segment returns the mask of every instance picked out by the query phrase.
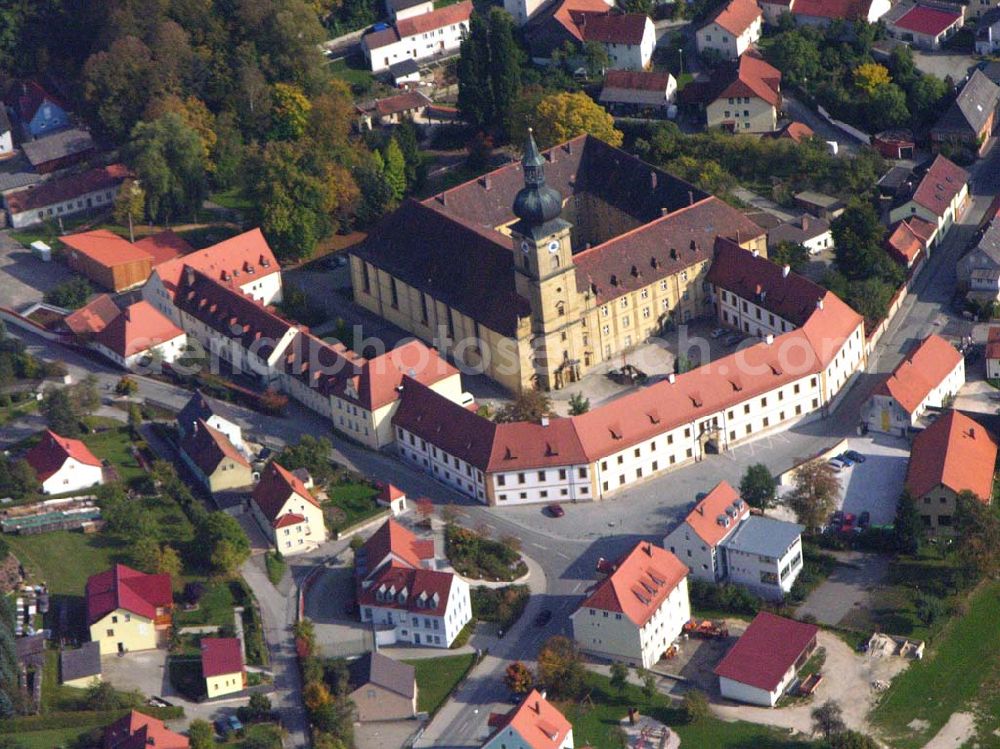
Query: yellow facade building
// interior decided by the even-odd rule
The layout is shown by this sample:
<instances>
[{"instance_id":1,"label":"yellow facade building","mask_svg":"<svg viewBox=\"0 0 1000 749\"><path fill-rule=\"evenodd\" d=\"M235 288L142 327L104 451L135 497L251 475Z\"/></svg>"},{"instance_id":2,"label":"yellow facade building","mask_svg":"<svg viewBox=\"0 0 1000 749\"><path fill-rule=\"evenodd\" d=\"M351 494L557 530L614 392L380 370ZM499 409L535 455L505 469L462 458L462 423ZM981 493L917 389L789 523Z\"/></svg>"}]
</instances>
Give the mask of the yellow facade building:
<instances>
[{"instance_id":1,"label":"yellow facade building","mask_svg":"<svg viewBox=\"0 0 1000 749\"><path fill-rule=\"evenodd\" d=\"M237 638L225 638L207 637L200 640L202 670L206 685L206 696L211 699L243 691L246 687L247 682L241 641Z\"/></svg>"},{"instance_id":2,"label":"yellow facade building","mask_svg":"<svg viewBox=\"0 0 1000 749\"><path fill-rule=\"evenodd\" d=\"M173 603L171 579L168 574L149 575L117 563L113 568L88 578L85 591L87 618L91 641L99 643L101 655L157 648L171 624Z\"/></svg>"}]
</instances>

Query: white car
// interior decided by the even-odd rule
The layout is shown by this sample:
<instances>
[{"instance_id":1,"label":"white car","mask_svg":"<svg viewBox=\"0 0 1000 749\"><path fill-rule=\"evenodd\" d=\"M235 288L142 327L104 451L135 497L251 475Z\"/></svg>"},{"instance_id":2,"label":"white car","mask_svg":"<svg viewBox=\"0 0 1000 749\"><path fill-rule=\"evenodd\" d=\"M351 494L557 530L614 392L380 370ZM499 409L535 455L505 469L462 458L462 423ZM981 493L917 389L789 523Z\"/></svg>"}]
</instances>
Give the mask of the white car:
<instances>
[{"instance_id":1,"label":"white car","mask_svg":"<svg viewBox=\"0 0 1000 749\"><path fill-rule=\"evenodd\" d=\"M843 471L848 465L838 458L833 458L829 460L828 459L827 464L837 472Z\"/></svg>"},{"instance_id":2,"label":"white car","mask_svg":"<svg viewBox=\"0 0 1000 749\"><path fill-rule=\"evenodd\" d=\"M710 337L713 339L717 339L721 337L726 334L727 330L724 328L716 328L711 332Z\"/></svg>"}]
</instances>

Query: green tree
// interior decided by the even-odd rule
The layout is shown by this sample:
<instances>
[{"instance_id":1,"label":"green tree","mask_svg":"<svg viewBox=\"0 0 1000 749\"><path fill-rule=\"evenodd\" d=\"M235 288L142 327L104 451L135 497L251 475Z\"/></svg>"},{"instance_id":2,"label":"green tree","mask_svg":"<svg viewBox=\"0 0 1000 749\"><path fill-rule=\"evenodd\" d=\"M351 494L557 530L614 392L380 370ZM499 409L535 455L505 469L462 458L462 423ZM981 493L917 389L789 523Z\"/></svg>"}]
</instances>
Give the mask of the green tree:
<instances>
[{"instance_id":1,"label":"green tree","mask_svg":"<svg viewBox=\"0 0 1000 749\"><path fill-rule=\"evenodd\" d=\"M854 83L861 91L870 96L875 94L881 88L887 86L891 83L891 79L888 68L882 65L875 63L865 63L855 68L853 75Z\"/></svg>"},{"instance_id":2,"label":"green tree","mask_svg":"<svg viewBox=\"0 0 1000 749\"><path fill-rule=\"evenodd\" d=\"M45 301L56 306L73 310L84 306L89 298L95 292L88 280L81 276L76 276L50 289L45 295Z\"/></svg>"},{"instance_id":3,"label":"green tree","mask_svg":"<svg viewBox=\"0 0 1000 749\"><path fill-rule=\"evenodd\" d=\"M390 138L385 148L383 157L384 161L384 174L387 182L392 190L394 200L399 201L406 192L407 183L406 178L406 163L401 149L395 138Z\"/></svg>"},{"instance_id":4,"label":"green tree","mask_svg":"<svg viewBox=\"0 0 1000 749\"><path fill-rule=\"evenodd\" d=\"M300 468L305 468L317 483L325 483L333 477L333 466L330 459L332 448L330 440L325 437L317 437L307 434L303 434L295 445L287 445L280 455L276 459L279 464L289 470Z\"/></svg>"},{"instance_id":5,"label":"green tree","mask_svg":"<svg viewBox=\"0 0 1000 749\"><path fill-rule=\"evenodd\" d=\"M748 467L743 476L739 488L741 497L751 506L764 511L774 506L776 499L776 483L767 466L758 462Z\"/></svg>"},{"instance_id":6,"label":"green tree","mask_svg":"<svg viewBox=\"0 0 1000 749\"><path fill-rule=\"evenodd\" d=\"M57 434L64 437L75 438L81 436L80 418L67 388L61 388L49 387L44 392L40 409L48 427Z\"/></svg>"},{"instance_id":7,"label":"green tree","mask_svg":"<svg viewBox=\"0 0 1000 749\"><path fill-rule=\"evenodd\" d=\"M164 545L160 550L155 572L163 574L168 574L173 578L179 577L183 567L182 561L178 552L171 545Z\"/></svg>"},{"instance_id":8,"label":"green tree","mask_svg":"<svg viewBox=\"0 0 1000 749\"><path fill-rule=\"evenodd\" d=\"M590 400L581 393L575 393L570 396L569 403L569 411L572 416L582 415L590 410Z\"/></svg>"},{"instance_id":9,"label":"green tree","mask_svg":"<svg viewBox=\"0 0 1000 749\"><path fill-rule=\"evenodd\" d=\"M642 681L641 690L644 696L648 701L652 701L658 690L657 685L657 677L653 672L647 669L636 669Z\"/></svg>"},{"instance_id":10,"label":"green tree","mask_svg":"<svg viewBox=\"0 0 1000 749\"><path fill-rule=\"evenodd\" d=\"M96 683L87 689L84 698L88 708L95 711L105 712L118 709L122 706L122 700L118 693L110 682L106 681L101 681Z\"/></svg>"},{"instance_id":11,"label":"green tree","mask_svg":"<svg viewBox=\"0 0 1000 749\"><path fill-rule=\"evenodd\" d=\"M852 730L846 730L831 736L828 742L830 749L879 749L881 745L869 736Z\"/></svg>"},{"instance_id":12,"label":"green tree","mask_svg":"<svg viewBox=\"0 0 1000 749\"><path fill-rule=\"evenodd\" d=\"M195 216L206 194L206 159L200 137L178 114L170 112L155 121L139 123L133 130L130 144L126 152L126 160L134 170L146 193L146 210L153 220L167 222L175 219Z\"/></svg>"},{"instance_id":13,"label":"green tree","mask_svg":"<svg viewBox=\"0 0 1000 749\"><path fill-rule=\"evenodd\" d=\"M613 117L602 107L584 93L562 92L548 95L539 102L535 114L535 135L540 147L549 147L583 134L589 134L614 146L620 146L623 141L623 134L615 128Z\"/></svg>"},{"instance_id":14,"label":"green tree","mask_svg":"<svg viewBox=\"0 0 1000 749\"><path fill-rule=\"evenodd\" d=\"M622 696L628 684L628 677L629 669L626 664L616 661L611 664L610 669L610 678L609 682L612 688L616 690Z\"/></svg>"},{"instance_id":15,"label":"green tree","mask_svg":"<svg viewBox=\"0 0 1000 749\"><path fill-rule=\"evenodd\" d=\"M457 105L462 118L474 128L480 130L489 129L494 117L490 70L489 28L487 22L478 11L474 11L470 17L468 33L460 44L460 55L456 65L456 73L459 87L458 92Z\"/></svg>"},{"instance_id":16,"label":"green tree","mask_svg":"<svg viewBox=\"0 0 1000 749\"><path fill-rule=\"evenodd\" d=\"M915 611L918 619L926 626L930 627L947 612L944 602L939 598L931 594L921 594L917 596L915 603Z\"/></svg>"},{"instance_id":17,"label":"green tree","mask_svg":"<svg viewBox=\"0 0 1000 749\"><path fill-rule=\"evenodd\" d=\"M149 81L153 78L154 64L150 50L140 39L133 36L126 36L114 41L107 50L97 52L88 59L83 69L83 94L91 112L91 120L98 132L113 142L121 142L139 120L149 99L150 92Z\"/></svg>"},{"instance_id":18,"label":"green tree","mask_svg":"<svg viewBox=\"0 0 1000 749\"><path fill-rule=\"evenodd\" d=\"M583 48L583 55L587 71L589 77L593 78L603 75L604 71L610 66L610 60L607 51L604 45L591 40L584 43Z\"/></svg>"},{"instance_id":19,"label":"green tree","mask_svg":"<svg viewBox=\"0 0 1000 749\"><path fill-rule=\"evenodd\" d=\"M800 465L795 471L794 486L787 499L787 503L795 513L799 521L811 531L820 529L834 509L840 490L840 482L832 467L822 460L816 459Z\"/></svg>"},{"instance_id":20,"label":"green tree","mask_svg":"<svg viewBox=\"0 0 1000 749\"><path fill-rule=\"evenodd\" d=\"M514 27L510 15L501 8L493 7L484 19L477 10L473 12L467 37L462 42L456 70L459 84L458 107L464 119L477 129L492 131L500 140L510 137L514 106L521 90L521 70L523 54L514 39Z\"/></svg>"},{"instance_id":21,"label":"green tree","mask_svg":"<svg viewBox=\"0 0 1000 749\"><path fill-rule=\"evenodd\" d=\"M775 263L781 265L788 265L792 271L799 272L809 264L809 253L806 247L801 244L785 241L787 242L780 242L773 250L769 251L769 259Z\"/></svg>"},{"instance_id":22,"label":"green tree","mask_svg":"<svg viewBox=\"0 0 1000 749\"><path fill-rule=\"evenodd\" d=\"M228 576L234 574L238 568L250 556L250 547L249 540L237 521L231 516L223 512L211 512L206 515L196 530L196 547L202 553L202 562L220 574Z\"/></svg>"},{"instance_id":23,"label":"green tree","mask_svg":"<svg viewBox=\"0 0 1000 749\"><path fill-rule=\"evenodd\" d=\"M490 9L489 22L490 87L492 110L494 114L494 125L501 138L506 139L511 135L514 106L521 90L521 67L522 53L514 38L514 25L511 17L503 8L494 7Z\"/></svg>"},{"instance_id":24,"label":"green tree","mask_svg":"<svg viewBox=\"0 0 1000 749\"><path fill-rule=\"evenodd\" d=\"M550 397L543 391L531 389L525 389L517 394L513 402L504 405L498 410L495 418L496 422L505 422L528 421L538 423L541 419L552 415L552 406Z\"/></svg>"},{"instance_id":25,"label":"green tree","mask_svg":"<svg viewBox=\"0 0 1000 749\"><path fill-rule=\"evenodd\" d=\"M144 215L144 208L146 199L145 192L137 181L130 179L123 182L119 189L115 199L113 214L113 219L117 224L131 226L133 222L141 222Z\"/></svg>"},{"instance_id":26,"label":"green tree","mask_svg":"<svg viewBox=\"0 0 1000 749\"><path fill-rule=\"evenodd\" d=\"M893 528L893 534L896 548L899 552L912 555L918 552L924 533L923 523L915 501L908 491L904 491L898 500Z\"/></svg>"},{"instance_id":27,"label":"green tree","mask_svg":"<svg viewBox=\"0 0 1000 749\"><path fill-rule=\"evenodd\" d=\"M691 689L683 695L681 709L687 723L696 723L705 720L710 714L710 709L708 699L704 692L697 689Z\"/></svg>"},{"instance_id":28,"label":"green tree","mask_svg":"<svg viewBox=\"0 0 1000 749\"><path fill-rule=\"evenodd\" d=\"M39 491L41 486L34 468L23 458L14 460L6 455L0 454L0 496L18 499Z\"/></svg>"},{"instance_id":29,"label":"green tree","mask_svg":"<svg viewBox=\"0 0 1000 749\"><path fill-rule=\"evenodd\" d=\"M538 677L540 682L550 687L554 697L561 699L570 699L578 697L583 689L585 672L581 655L575 642L561 635L549 637L539 652L537 661Z\"/></svg>"},{"instance_id":30,"label":"green tree","mask_svg":"<svg viewBox=\"0 0 1000 749\"><path fill-rule=\"evenodd\" d=\"M812 710L811 715L815 732L822 734L828 740L835 735L844 732L846 728L842 714L842 710L836 702L830 700Z\"/></svg>"},{"instance_id":31,"label":"green tree","mask_svg":"<svg viewBox=\"0 0 1000 749\"><path fill-rule=\"evenodd\" d=\"M958 496L954 523L957 538L962 542L956 545L955 553L963 571L969 580L977 580L985 577L992 578L1000 575L1000 516L994 508L969 491L963 491Z\"/></svg>"},{"instance_id":32,"label":"green tree","mask_svg":"<svg viewBox=\"0 0 1000 749\"><path fill-rule=\"evenodd\" d=\"M306 131L309 121L312 104L301 88L293 84L283 83L276 83L273 90L271 111L272 123L270 138L278 140L298 140Z\"/></svg>"},{"instance_id":33,"label":"green tree","mask_svg":"<svg viewBox=\"0 0 1000 749\"><path fill-rule=\"evenodd\" d=\"M150 536L142 536L132 542L130 549L130 555L133 565L141 571L151 574L157 572L160 559L160 547L156 539Z\"/></svg>"},{"instance_id":34,"label":"green tree","mask_svg":"<svg viewBox=\"0 0 1000 749\"><path fill-rule=\"evenodd\" d=\"M214 730L211 724L207 720L199 719L195 719L191 723L188 729L188 734L190 745L190 749L214 749L215 745L214 734Z\"/></svg>"}]
</instances>

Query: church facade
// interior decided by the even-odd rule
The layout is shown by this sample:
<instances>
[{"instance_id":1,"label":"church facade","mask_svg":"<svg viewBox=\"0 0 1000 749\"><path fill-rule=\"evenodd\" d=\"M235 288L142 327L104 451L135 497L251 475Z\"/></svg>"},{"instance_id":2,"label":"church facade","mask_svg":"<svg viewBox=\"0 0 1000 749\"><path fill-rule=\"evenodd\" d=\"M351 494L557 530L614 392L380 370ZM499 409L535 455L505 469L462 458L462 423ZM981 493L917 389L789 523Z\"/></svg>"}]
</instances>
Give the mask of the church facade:
<instances>
[{"instance_id":1,"label":"church facade","mask_svg":"<svg viewBox=\"0 0 1000 749\"><path fill-rule=\"evenodd\" d=\"M350 258L355 302L428 342L467 366L477 368L514 392L527 388L558 389L569 385L599 363L615 359L671 326L714 313L707 275L717 237L728 238L746 250L766 254L766 233L740 212L691 185L591 136L582 136L542 152L530 137L523 159L421 202L409 200L379 224Z\"/></svg>"}]
</instances>

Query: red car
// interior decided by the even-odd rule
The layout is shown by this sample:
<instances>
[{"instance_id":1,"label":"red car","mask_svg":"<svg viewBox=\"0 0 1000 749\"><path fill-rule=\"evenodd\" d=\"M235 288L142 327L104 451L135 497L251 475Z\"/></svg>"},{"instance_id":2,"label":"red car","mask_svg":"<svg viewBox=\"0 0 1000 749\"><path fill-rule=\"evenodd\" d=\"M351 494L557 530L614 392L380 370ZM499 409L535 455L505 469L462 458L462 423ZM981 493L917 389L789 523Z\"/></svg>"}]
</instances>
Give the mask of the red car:
<instances>
[{"instance_id":1,"label":"red car","mask_svg":"<svg viewBox=\"0 0 1000 749\"><path fill-rule=\"evenodd\" d=\"M840 529L842 533L851 533L855 530L856 516L852 513L845 513L842 524Z\"/></svg>"},{"instance_id":2,"label":"red car","mask_svg":"<svg viewBox=\"0 0 1000 749\"><path fill-rule=\"evenodd\" d=\"M547 506L547 510L552 517L557 518L563 517L565 513L564 509L558 503L554 503Z\"/></svg>"}]
</instances>

